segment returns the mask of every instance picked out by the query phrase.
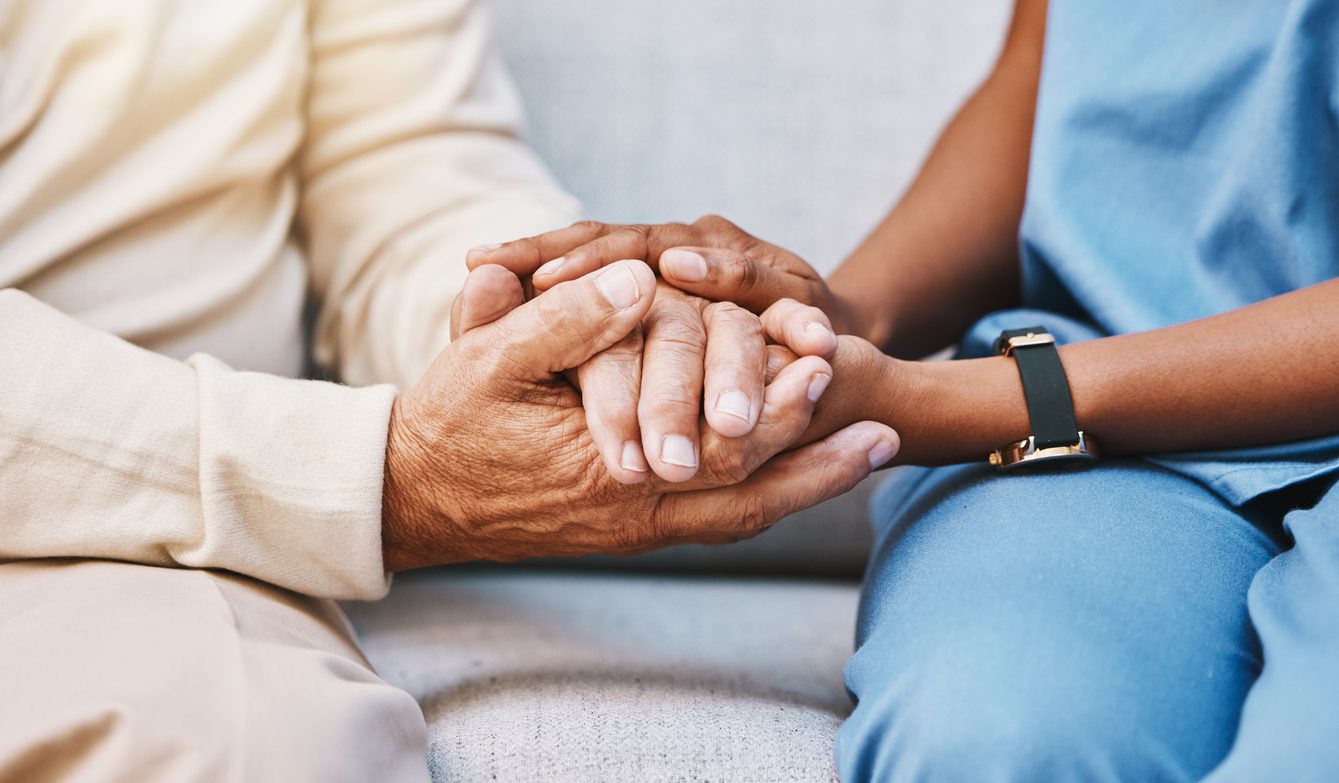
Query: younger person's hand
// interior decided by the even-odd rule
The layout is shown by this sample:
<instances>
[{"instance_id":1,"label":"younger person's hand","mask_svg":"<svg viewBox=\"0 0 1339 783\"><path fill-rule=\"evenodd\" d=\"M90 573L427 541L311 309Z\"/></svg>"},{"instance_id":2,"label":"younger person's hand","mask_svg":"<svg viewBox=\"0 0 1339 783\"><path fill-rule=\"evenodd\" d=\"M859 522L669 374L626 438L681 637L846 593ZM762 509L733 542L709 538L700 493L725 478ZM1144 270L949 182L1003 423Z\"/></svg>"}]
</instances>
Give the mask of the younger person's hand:
<instances>
[{"instance_id":1,"label":"younger person's hand","mask_svg":"<svg viewBox=\"0 0 1339 783\"><path fill-rule=\"evenodd\" d=\"M643 260L657 270L662 278L680 289L712 301L729 301L758 314L786 298L824 310L838 334L856 333L855 314L811 266L795 254L750 235L731 222L718 216L706 216L690 224L620 225L586 221L531 237L471 251L466 260L471 269L483 264L501 264L521 277L530 276L537 292L623 259Z\"/></svg>"}]
</instances>

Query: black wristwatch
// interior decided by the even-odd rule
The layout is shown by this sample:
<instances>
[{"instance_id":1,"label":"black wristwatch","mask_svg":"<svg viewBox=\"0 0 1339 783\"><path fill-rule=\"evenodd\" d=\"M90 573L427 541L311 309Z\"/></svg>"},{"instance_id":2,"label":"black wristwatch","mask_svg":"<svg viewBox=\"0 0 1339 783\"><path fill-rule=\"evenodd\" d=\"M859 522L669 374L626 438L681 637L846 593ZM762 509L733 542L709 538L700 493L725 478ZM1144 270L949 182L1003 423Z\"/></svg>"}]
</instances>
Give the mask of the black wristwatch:
<instances>
[{"instance_id":1,"label":"black wristwatch","mask_svg":"<svg viewBox=\"0 0 1339 783\"><path fill-rule=\"evenodd\" d=\"M1067 380L1053 336L1041 326L1004 331L993 345L997 354L1015 359L1021 378L1033 434L1024 440L1009 444L989 454L989 462L1002 470L1042 463L1054 464L1058 462L1091 463L1097 458L1097 448L1093 439L1077 428L1072 398Z\"/></svg>"}]
</instances>

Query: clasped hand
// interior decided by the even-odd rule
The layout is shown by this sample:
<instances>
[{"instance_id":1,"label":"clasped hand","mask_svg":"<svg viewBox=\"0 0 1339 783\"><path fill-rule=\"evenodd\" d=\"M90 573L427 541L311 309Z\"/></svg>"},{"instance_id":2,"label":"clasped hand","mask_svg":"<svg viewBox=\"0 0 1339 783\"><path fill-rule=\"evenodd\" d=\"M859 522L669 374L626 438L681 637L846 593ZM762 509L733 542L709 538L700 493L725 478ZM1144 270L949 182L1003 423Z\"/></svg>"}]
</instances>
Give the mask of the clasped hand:
<instances>
[{"instance_id":1,"label":"clasped hand","mask_svg":"<svg viewBox=\"0 0 1339 783\"><path fill-rule=\"evenodd\" d=\"M622 261L549 288L527 303L519 277L499 265L478 265L467 280L455 317L460 336L439 356L421 381L396 400L388 439L383 516L384 556L389 570L465 560L514 560L532 556L633 552L681 542L721 543L756 534L788 514L846 491L897 451L897 433L877 422L858 422L801 448L792 448L810 426L815 402L833 371L821 354L835 349L833 335L819 312L792 302L756 318L734 305L713 305L658 285L654 273L640 261ZM700 385L707 385L706 423L698 420ZM801 357L764 344L764 335L782 342ZM645 461L638 463L628 444L638 446ZM690 342L678 336L700 329Z\"/></svg>"},{"instance_id":2,"label":"clasped hand","mask_svg":"<svg viewBox=\"0 0 1339 783\"><path fill-rule=\"evenodd\" d=\"M757 392L764 383L764 355L777 367L788 356L818 356L838 365L836 399L819 405L818 418L796 444L811 442L858 420L874 417L869 401L871 387L887 398L906 385L907 376L873 345L848 333L856 329L856 309L834 294L816 271L796 254L754 237L724 218L709 215L689 224L620 225L586 221L542 234L471 251L467 262L471 268L497 264L529 280L537 293L624 259L639 259L660 271L660 290L644 325L617 348L596 356L577 373L589 424L610 471L619 481L637 482L646 466L642 451L649 457L652 471L670 481L692 477L691 451L680 433L693 432L701 406L708 426L726 438L747 435L756 420ZM818 400L832 376L815 377L810 398Z\"/></svg>"},{"instance_id":3,"label":"clasped hand","mask_svg":"<svg viewBox=\"0 0 1339 783\"><path fill-rule=\"evenodd\" d=\"M698 474L700 450L699 417L716 433L727 438L745 437L757 426L763 407L770 353L773 372L797 357L831 358L838 344L828 318L821 310L784 299L756 315L731 302L712 302L658 281L648 314L622 340L583 363L570 378L581 393L588 428L612 478L626 484L640 483L652 473L669 482L686 482ZM805 363L812 369L807 378L806 395L810 403L819 401L833 376L825 361ZM477 326L478 318L453 314L453 338ZM485 309L503 309L507 303L497 302ZM534 290L541 293L556 283L552 281Z\"/></svg>"}]
</instances>

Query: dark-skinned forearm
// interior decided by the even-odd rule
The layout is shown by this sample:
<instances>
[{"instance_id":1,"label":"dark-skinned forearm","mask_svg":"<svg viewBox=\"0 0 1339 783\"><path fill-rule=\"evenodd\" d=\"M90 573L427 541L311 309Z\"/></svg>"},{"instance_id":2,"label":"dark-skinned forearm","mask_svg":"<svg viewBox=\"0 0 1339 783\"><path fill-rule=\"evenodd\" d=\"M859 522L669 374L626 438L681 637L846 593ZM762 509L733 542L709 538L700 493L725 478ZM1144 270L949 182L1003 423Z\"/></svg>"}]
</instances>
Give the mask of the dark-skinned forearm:
<instances>
[{"instance_id":1,"label":"dark-skinned forearm","mask_svg":"<svg viewBox=\"0 0 1339 783\"><path fill-rule=\"evenodd\" d=\"M1253 446L1339 433L1339 279L1335 279L1216 316L1158 330L1073 344L1060 348L1081 428L1094 435L1107 455L1144 454ZM900 463L937 464L982 460L989 450L1027 436L1030 430L1014 360L999 357L973 360L911 363L888 359L887 385L895 391L876 405L878 417L898 429L904 440Z\"/></svg>"},{"instance_id":2,"label":"dark-skinned forearm","mask_svg":"<svg viewBox=\"0 0 1339 783\"><path fill-rule=\"evenodd\" d=\"M1020 0L1003 52L992 74L946 127L915 181L886 219L830 278L829 284L844 305L852 330L894 355L916 359L951 343L981 314L1013 305L1017 297L1018 258L1017 235L1025 194L1033 118L1044 34L1045 1Z\"/></svg>"}]
</instances>

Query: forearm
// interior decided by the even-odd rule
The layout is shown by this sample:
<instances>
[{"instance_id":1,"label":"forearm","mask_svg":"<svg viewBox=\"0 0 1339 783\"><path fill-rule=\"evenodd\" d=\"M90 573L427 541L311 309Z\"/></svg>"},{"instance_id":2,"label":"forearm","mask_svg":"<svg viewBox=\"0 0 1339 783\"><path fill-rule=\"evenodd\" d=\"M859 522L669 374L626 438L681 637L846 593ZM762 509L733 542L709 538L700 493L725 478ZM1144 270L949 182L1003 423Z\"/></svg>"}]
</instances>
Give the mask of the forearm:
<instances>
[{"instance_id":1,"label":"forearm","mask_svg":"<svg viewBox=\"0 0 1339 783\"><path fill-rule=\"evenodd\" d=\"M380 544L382 470L392 390L388 387L361 389L233 371L205 355L184 363L141 349L80 323L17 291L0 292L0 560L60 557L111 559L160 565L226 569L314 596L373 599L386 591Z\"/></svg>"},{"instance_id":2,"label":"forearm","mask_svg":"<svg viewBox=\"0 0 1339 783\"><path fill-rule=\"evenodd\" d=\"M353 385L389 382L408 388L449 341L449 310L466 277L465 256L468 248L564 225L577 218L576 202L559 188L538 158L520 138L520 101L491 44L483 5L476 0L454 3L323 0L312 4L312 57L304 141L297 163L302 188L297 217L311 271L311 285L322 301L313 341L316 359Z\"/></svg>"},{"instance_id":3,"label":"forearm","mask_svg":"<svg viewBox=\"0 0 1339 783\"><path fill-rule=\"evenodd\" d=\"M1012 305L1017 297L1018 256L1017 232L1024 201L1031 135L1044 32L1045 4L1023 0L1018 7L1006 47L993 73L947 126L911 187L881 225L830 277L829 284L840 300L856 333L895 355L916 359L953 342L981 314Z\"/></svg>"},{"instance_id":4,"label":"forearm","mask_svg":"<svg viewBox=\"0 0 1339 783\"><path fill-rule=\"evenodd\" d=\"M1061 347L1079 427L1095 436L1106 455L1141 454L1253 446L1339 433L1339 292L1339 280L1333 280L1220 315L1154 331L1111 337ZM964 361L888 364L899 393L881 403L880 417L900 430L904 446L898 460L909 463L940 464L983 459L988 451L1031 432L1014 360L999 357Z\"/></svg>"},{"instance_id":5,"label":"forearm","mask_svg":"<svg viewBox=\"0 0 1339 783\"><path fill-rule=\"evenodd\" d=\"M450 175L474 165L518 168L532 163L530 152L514 140L459 135L436 143L392 164L368 169L367 179L337 195L337 206L317 192L307 199L308 216L320 209L327 228L311 245L314 269L340 269L337 277L314 276L324 284L313 349L317 360L351 385L390 383L406 389L420 377L437 353L449 343L449 310L466 277L465 254L470 247L504 237L541 231L576 219L575 202L544 182L545 172L534 162L534 186L477 181L451 182ZM416 210L435 201L437 206L423 215ZM379 199L390 188L400 195ZM413 206L403 204L402 199L415 199Z\"/></svg>"}]
</instances>

